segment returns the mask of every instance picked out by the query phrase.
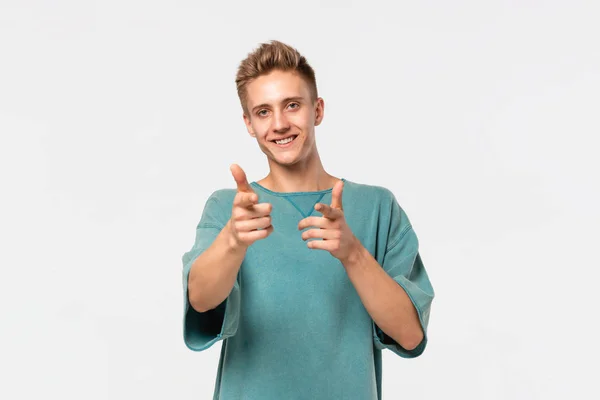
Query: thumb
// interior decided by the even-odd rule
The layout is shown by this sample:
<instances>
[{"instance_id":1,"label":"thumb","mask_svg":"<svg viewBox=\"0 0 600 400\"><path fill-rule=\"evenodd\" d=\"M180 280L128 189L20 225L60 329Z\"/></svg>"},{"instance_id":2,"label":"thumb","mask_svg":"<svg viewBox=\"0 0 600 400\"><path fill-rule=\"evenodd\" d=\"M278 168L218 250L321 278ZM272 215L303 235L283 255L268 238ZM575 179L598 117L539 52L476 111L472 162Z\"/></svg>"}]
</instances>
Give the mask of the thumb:
<instances>
[{"instance_id":1,"label":"thumb","mask_svg":"<svg viewBox=\"0 0 600 400\"><path fill-rule=\"evenodd\" d=\"M342 197L343 189L344 184L342 180L338 180L335 184L332 190L332 199L331 206L332 208L343 209Z\"/></svg>"},{"instance_id":2,"label":"thumb","mask_svg":"<svg viewBox=\"0 0 600 400\"><path fill-rule=\"evenodd\" d=\"M246 175L242 168L238 164L233 164L230 166L230 170L236 182L238 192L254 192L254 191L249 184L247 180Z\"/></svg>"}]
</instances>

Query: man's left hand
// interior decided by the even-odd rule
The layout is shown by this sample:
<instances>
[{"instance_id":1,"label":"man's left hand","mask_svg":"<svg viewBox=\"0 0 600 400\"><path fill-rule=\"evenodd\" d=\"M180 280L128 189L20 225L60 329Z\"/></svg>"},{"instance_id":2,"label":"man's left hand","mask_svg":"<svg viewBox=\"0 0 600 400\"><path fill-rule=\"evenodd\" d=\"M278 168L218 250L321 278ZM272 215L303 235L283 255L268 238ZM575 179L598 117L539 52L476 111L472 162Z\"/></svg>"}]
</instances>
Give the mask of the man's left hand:
<instances>
[{"instance_id":1,"label":"man's left hand","mask_svg":"<svg viewBox=\"0 0 600 400\"><path fill-rule=\"evenodd\" d=\"M315 226L317 229L310 229L302 233L302 239L305 240L312 238L320 238L323 240L315 240L307 242L307 246L312 249L320 249L329 251L335 257L343 262L347 260L358 250L361 245L360 241L355 236L349 227L345 219L342 204L342 194L344 181L339 180L334 186L332 190L332 201L330 206L322 203L317 203L314 209L323 214L324 217L310 216L301 220L298 225L298 229L301 230L309 226Z\"/></svg>"}]
</instances>

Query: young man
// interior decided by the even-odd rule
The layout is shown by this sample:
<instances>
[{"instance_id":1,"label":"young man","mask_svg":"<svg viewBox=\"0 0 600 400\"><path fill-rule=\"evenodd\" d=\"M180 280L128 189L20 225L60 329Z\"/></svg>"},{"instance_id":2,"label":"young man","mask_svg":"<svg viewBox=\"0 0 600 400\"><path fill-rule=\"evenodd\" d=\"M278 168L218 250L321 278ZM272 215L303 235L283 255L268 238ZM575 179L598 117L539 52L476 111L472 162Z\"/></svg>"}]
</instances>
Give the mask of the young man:
<instances>
[{"instance_id":1,"label":"young man","mask_svg":"<svg viewBox=\"0 0 600 400\"><path fill-rule=\"evenodd\" d=\"M218 189L208 199L197 227L195 244L183 257L184 319L184 342L191 350L202 351L223 339L213 399L235 400L342 399L381 400L381 350L386 348L405 358L418 357L425 349L430 308L434 293L418 250L418 239L405 212L399 205L391 191L383 187L358 183L331 175L324 170L316 146L315 126L320 124L324 115L324 101L318 96L314 73L304 57L288 45L275 41L263 44L246 58L239 67L236 81L246 127L268 159L270 171L265 178L249 183L243 170L236 163L230 167L238 189Z\"/></svg>"}]
</instances>

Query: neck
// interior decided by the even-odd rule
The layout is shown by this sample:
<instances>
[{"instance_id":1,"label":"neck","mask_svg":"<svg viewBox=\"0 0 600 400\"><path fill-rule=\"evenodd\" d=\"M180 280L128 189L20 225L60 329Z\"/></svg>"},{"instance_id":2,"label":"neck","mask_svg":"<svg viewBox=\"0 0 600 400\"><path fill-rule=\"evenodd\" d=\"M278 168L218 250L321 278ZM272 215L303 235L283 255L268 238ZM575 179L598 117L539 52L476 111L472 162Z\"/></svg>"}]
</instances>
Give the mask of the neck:
<instances>
[{"instance_id":1,"label":"neck","mask_svg":"<svg viewBox=\"0 0 600 400\"><path fill-rule=\"evenodd\" d=\"M268 158L269 163L270 173L258 183L270 190L278 192L317 191L328 189L333 187L335 182L340 179L331 175L324 170L320 157L316 148L314 148L311 156L292 165L282 165Z\"/></svg>"}]
</instances>

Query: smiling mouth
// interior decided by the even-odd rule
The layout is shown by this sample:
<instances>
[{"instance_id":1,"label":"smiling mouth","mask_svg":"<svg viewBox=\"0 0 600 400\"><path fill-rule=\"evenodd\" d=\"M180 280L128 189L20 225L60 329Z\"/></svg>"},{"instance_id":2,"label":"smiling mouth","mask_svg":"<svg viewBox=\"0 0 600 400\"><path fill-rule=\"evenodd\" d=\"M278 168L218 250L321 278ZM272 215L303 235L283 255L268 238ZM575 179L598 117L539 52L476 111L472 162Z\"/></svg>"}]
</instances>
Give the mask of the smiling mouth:
<instances>
[{"instance_id":1,"label":"smiling mouth","mask_svg":"<svg viewBox=\"0 0 600 400\"><path fill-rule=\"evenodd\" d=\"M296 139L298 135L293 135L289 137L284 139L282 139L272 140L271 142L276 144L279 145L284 145L288 144L292 142ZM291 141L290 139L291 137Z\"/></svg>"}]
</instances>

